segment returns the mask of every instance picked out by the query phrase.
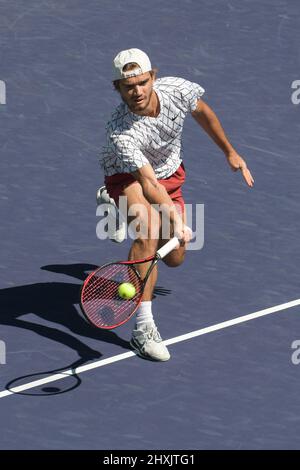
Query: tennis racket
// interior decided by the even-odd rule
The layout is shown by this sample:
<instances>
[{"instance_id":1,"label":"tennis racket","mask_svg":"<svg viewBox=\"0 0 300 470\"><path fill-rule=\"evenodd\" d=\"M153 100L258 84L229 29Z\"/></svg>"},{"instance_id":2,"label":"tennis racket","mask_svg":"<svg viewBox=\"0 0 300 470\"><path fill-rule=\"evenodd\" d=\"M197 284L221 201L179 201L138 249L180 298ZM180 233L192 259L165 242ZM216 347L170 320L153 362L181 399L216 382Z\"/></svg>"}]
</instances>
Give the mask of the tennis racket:
<instances>
[{"instance_id":1,"label":"tennis racket","mask_svg":"<svg viewBox=\"0 0 300 470\"><path fill-rule=\"evenodd\" d=\"M106 329L113 329L127 322L135 313L141 301L145 286L153 269L160 259L164 257L179 245L179 238L175 237L170 240L153 255L143 259L131 261L122 261L105 264L89 275L85 281L81 290L80 305L84 316L90 323L99 328ZM119 287L123 283L131 283L135 289L135 295L129 299L125 299L120 296L118 291ZM134 265L151 262L151 263L143 280Z\"/></svg>"}]
</instances>

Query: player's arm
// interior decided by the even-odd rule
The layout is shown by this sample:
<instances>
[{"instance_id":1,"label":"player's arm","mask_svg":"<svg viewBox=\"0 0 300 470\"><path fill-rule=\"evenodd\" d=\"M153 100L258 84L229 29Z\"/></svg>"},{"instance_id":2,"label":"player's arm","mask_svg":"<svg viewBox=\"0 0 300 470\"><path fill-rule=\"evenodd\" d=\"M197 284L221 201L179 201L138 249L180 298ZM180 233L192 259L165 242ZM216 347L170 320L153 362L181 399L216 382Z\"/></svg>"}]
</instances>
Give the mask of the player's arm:
<instances>
[{"instance_id":1,"label":"player's arm","mask_svg":"<svg viewBox=\"0 0 300 470\"><path fill-rule=\"evenodd\" d=\"M224 153L230 166L233 171L236 171L240 169L245 180L250 187L253 187L254 180L249 170L245 161L235 150L227 138L218 118L212 109L202 100L198 100L196 109L192 112L192 116L196 121L214 141Z\"/></svg>"},{"instance_id":2,"label":"player's arm","mask_svg":"<svg viewBox=\"0 0 300 470\"><path fill-rule=\"evenodd\" d=\"M188 228L182 224L182 220L164 186L159 184L151 164L147 164L132 173L136 180L141 184L144 196L150 204L157 204L161 205L162 211L166 217L170 217L170 222L174 228L174 230L183 241L190 241L190 233Z\"/></svg>"}]
</instances>

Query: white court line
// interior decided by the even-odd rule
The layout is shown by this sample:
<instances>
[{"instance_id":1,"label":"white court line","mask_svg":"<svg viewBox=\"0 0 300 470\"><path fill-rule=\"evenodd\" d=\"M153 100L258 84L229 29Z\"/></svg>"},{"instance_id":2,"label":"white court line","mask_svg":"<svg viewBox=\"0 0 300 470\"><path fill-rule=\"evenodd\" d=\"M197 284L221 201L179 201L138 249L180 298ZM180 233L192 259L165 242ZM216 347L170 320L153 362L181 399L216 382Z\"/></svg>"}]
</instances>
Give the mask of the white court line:
<instances>
[{"instance_id":1,"label":"white court line","mask_svg":"<svg viewBox=\"0 0 300 470\"><path fill-rule=\"evenodd\" d=\"M46 384L66 378L66 377L81 373L123 360L136 355L135 352L130 351L126 353L121 354L97 361L91 363L74 369L70 369L58 374L51 375L43 379L38 380L7 390L0 392L0 398L1 398ZM164 341L164 345L170 345L212 332L267 315L300 305L300 299L292 301L259 311L223 322L179 336Z\"/></svg>"}]
</instances>

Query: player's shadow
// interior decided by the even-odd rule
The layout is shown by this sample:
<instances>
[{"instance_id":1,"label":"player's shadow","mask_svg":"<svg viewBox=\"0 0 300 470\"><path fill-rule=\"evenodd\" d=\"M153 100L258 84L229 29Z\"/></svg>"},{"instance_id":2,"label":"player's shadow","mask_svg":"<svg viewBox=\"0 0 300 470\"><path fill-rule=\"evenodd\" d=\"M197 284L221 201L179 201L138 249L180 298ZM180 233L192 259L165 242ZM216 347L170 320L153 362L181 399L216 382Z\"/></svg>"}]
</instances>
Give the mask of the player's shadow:
<instances>
[{"instance_id":1,"label":"player's shadow","mask_svg":"<svg viewBox=\"0 0 300 470\"><path fill-rule=\"evenodd\" d=\"M0 324L22 328L33 332L39 335L60 343L76 351L79 357L86 360L90 360L101 357L101 353L95 350L73 335L73 334L117 345L125 349L130 349L129 342L119 337L114 331L95 328L84 320L79 314L79 303L81 283L53 282L45 282L7 288L0 290ZM70 265L50 265L41 267L42 270L66 274L83 282L89 273L98 267L90 264L72 264ZM58 324L58 328L35 322L25 318L27 314L33 314L44 321ZM155 290L155 295L167 295L169 291L159 287ZM60 327L64 327L64 331Z\"/></svg>"}]
</instances>

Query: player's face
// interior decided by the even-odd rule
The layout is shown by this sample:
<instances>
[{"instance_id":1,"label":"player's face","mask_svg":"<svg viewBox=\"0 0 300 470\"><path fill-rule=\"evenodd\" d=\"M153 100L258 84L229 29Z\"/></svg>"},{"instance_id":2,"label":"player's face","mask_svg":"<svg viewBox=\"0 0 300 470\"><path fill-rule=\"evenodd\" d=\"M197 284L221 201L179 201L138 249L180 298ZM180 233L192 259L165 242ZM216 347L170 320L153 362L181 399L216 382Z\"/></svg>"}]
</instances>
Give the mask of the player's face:
<instances>
[{"instance_id":1,"label":"player's face","mask_svg":"<svg viewBox=\"0 0 300 470\"><path fill-rule=\"evenodd\" d=\"M131 77L120 81L120 93L123 99L126 103L132 112L139 113L146 111L151 99L153 83L155 78L151 76L150 71L135 77Z\"/></svg>"}]
</instances>

